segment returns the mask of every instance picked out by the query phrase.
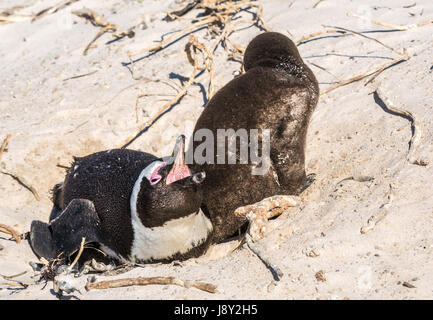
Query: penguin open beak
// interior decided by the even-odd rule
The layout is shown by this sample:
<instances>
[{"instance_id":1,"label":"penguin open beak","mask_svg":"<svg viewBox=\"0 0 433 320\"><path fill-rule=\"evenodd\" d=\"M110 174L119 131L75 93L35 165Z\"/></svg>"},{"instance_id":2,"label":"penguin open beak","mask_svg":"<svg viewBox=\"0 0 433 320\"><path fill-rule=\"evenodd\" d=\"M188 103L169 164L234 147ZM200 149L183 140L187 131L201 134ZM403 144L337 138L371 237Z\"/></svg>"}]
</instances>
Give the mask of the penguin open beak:
<instances>
[{"instance_id":1,"label":"penguin open beak","mask_svg":"<svg viewBox=\"0 0 433 320\"><path fill-rule=\"evenodd\" d=\"M173 153L174 160L173 165L166 178L166 183L167 185L179 180L192 176L191 172L186 164L185 159L185 137L186 136L182 135L177 138Z\"/></svg>"}]
</instances>

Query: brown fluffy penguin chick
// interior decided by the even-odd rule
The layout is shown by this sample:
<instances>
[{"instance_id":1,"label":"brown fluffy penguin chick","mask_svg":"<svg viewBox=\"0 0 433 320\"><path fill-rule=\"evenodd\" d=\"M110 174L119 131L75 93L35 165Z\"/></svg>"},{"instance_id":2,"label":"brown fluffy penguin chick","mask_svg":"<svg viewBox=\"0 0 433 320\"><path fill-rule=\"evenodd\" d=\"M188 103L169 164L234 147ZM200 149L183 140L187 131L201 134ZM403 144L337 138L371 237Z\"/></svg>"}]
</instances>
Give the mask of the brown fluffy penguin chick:
<instances>
[{"instance_id":1,"label":"brown fluffy penguin chick","mask_svg":"<svg viewBox=\"0 0 433 320\"><path fill-rule=\"evenodd\" d=\"M313 73L304 63L294 43L281 33L269 32L260 35L252 40L245 51L244 64L246 73L232 80L216 93L206 106L195 126L193 148L195 154L200 144L210 144L200 137L200 133L213 132L213 146L205 150L211 152L213 159L203 164L197 163L196 153L194 169L206 171L206 179L203 184L203 210L210 218L214 226L213 242L219 242L232 235L247 221L245 215L233 214L237 208L253 204L274 195L297 195L302 191L306 183L305 162L305 149L307 129L312 114L318 102L319 90L317 81ZM241 145L239 137L236 138L236 164L228 164L229 147L227 139L223 155L218 152L218 139L220 130L234 129L236 133L246 129L249 136L247 142L252 142L251 129L258 129L258 155L267 144L269 148L269 156L262 155L261 164L250 160L251 144L248 147L248 163L239 163L242 156L240 152ZM261 175L252 171L260 167L267 169ZM269 130L269 140L265 139L264 130ZM225 164L217 164L221 160L225 158Z\"/></svg>"}]
</instances>

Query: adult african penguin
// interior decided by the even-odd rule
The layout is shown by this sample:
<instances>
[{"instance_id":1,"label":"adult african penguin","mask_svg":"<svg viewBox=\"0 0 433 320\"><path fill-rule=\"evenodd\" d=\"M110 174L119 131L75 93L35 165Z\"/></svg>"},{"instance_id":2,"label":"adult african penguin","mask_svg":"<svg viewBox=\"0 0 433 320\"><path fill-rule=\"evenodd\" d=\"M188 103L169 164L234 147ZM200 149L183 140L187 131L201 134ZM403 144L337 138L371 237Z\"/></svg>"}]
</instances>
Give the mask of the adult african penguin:
<instances>
[{"instance_id":1,"label":"adult african penguin","mask_svg":"<svg viewBox=\"0 0 433 320\"><path fill-rule=\"evenodd\" d=\"M62 253L68 257L79 249L83 236L86 242L91 242L112 258L122 261L145 262L180 260L200 255L208 246L208 237L212 230L212 224L200 209L202 197L201 184L205 178L205 172L192 173L185 162L184 151L185 136L180 136L177 140L172 156L159 158L147 153L125 149L115 149L96 153L80 158L76 157L63 182L54 188L53 197L54 206L49 224L39 221L32 221L29 242L37 255L49 259L54 259Z\"/></svg>"}]
</instances>

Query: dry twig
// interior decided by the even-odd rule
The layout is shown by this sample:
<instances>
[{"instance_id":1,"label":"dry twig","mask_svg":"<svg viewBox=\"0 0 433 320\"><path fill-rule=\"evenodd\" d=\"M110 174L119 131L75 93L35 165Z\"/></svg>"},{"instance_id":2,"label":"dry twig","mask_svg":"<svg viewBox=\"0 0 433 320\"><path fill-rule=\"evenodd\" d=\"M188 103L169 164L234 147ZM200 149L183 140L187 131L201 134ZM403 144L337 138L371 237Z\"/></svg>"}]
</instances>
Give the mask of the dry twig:
<instances>
[{"instance_id":1,"label":"dry twig","mask_svg":"<svg viewBox=\"0 0 433 320\"><path fill-rule=\"evenodd\" d=\"M136 123L140 122L139 121L138 110L138 103L140 99L145 97L152 96L174 96L174 94L156 93L142 93L144 94L139 94L136 99L135 109L136 115ZM152 104L158 101L167 101L171 99L166 98L164 99L160 99L155 101L154 100Z\"/></svg>"},{"instance_id":2,"label":"dry twig","mask_svg":"<svg viewBox=\"0 0 433 320\"><path fill-rule=\"evenodd\" d=\"M92 25L99 27L101 27L101 29L96 35L90 43L88 44L83 52L83 55L87 55L88 51L95 41L105 33L108 32L113 32L117 31L118 27L117 25L106 21L104 17L89 9L82 9L80 10L76 10L71 12L79 17L80 17L84 18L92 23Z\"/></svg>"},{"instance_id":3,"label":"dry twig","mask_svg":"<svg viewBox=\"0 0 433 320\"><path fill-rule=\"evenodd\" d=\"M338 30L323 30L325 31L321 31L310 34L306 36L304 36L299 40L296 43L296 45L299 45L301 43L316 37L322 35L332 33L338 33L343 35L347 33L346 31Z\"/></svg>"},{"instance_id":4,"label":"dry twig","mask_svg":"<svg viewBox=\"0 0 433 320\"><path fill-rule=\"evenodd\" d=\"M155 45L153 45L147 48L133 52L127 52L128 56L130 57L138 55L147 52L157 51L161 49L178 38L188 33L188 32L198 28L205 25L211 24L219 20L216 16L210 16L205 19L192 24L184 29L176 33L164 40Z\"/></svg>"},{"instance_id":5,"label":"dry twig","mask_svg":"<svg viewBox=\"0 0 433 320\"><path fill-rule=\"evenodd\" d=\"M30 184L26 181L26 179L14 173L7 171L3 169L0 169L0 173L2 173L10 176L16 180L22 185L26 188L31 191L37 201L40 201L40 197L36 189Z\"/></svg>"},{"instance_id":6,"label":"dry twig","mask_svg":"<svg viewBox=\"0 0 433 320\"><path fill-rule=\"evenodd\" d=\"M48 14L52 14L57 12L58 10L62 9L71 4L80 0L65 0L55 5L42 10L35 15L32 20L32 22L33 22Z\"/></svg>"},{"instance_id":7,"label":"dry twig","mask_svg":"<svg viewBox=\"0 0 433 320\"><path fill-rule=\"evenodd\" d=\"M313 6L312 8L314 9L315 8L323 1L325 0L318 0Z\"/></svg>"},{"instance_id":8,"label":"dry twig","mask_svg":"<svg viewBox=\"0 0 433 320\"><path fill-rule=\"evenodd\" d=\"M330 72L330 71L323 67L317 64L313 63L309 61L308 62L308 63L320 69L334 77L338 82L344 81L341 78Z\"/></svg>"},{"instance_id":9,"label":"dry twig","mask_svg":"<svg viewBox=\"0 0 433 320\"><path fill-rule=\"evenodd\" d=\"M63 81L66 81L79 78L91 75L97 72L98 72L98 70L94 70L94 71L87 73L74 76L63 79Z\"/></svg>"},{"instance_id":10,"label":"dry twig","mask_svg":"<svg viewBox=\"0 0 433 320\"><path fill-rule=\"evenodd\" d=\"M412 284L408 282L404 281L402 284L402 286L409 288L415 288L417 287Z\"/></svg>"},{"instance_id":11,"label":"dry twig","mask_svg":"<svg viewBox=\"0 0 433 320\"><path fill-rule=\"evenodd\" d=\"M165 20L169 22L169 21L173 21L180 18L180 17L184 15L193 9L198 5L201 0L193 0L185 5L184 7L177 9L171 10L167 12L167 16L163 19Z\"/></svg>"},{"instance_id":12,"label":"dry twig","mask_svg":"<svg viewBox=\"0 0 433 320\"><path fill-rule=\"evenodd\" d=\"M374 180L374 177L370 176L360 175L355 175L351 176L344 178L336 183L336 185L337 185L344 181L351 180L358 182L368 182Z\"/></svg>"},{"instance_id":13,"label":"dry twig","mask_svg":"<svg viewBox=\"0 0 433 320\"><path fill-rule=\"evenodd\" d=\"M18 274L8 276L2 275L0 275L3 279L7 280L12 279L18 277L27 273L27 271L24 271Z\"/></svg>"},{"instance_id":14,"label":"dry twig","mask_svg":"<svg viewBox=\"0 0 433 320\"><path fill-rule=\"evenodd\" d=\"M159 43L143 49L133 52L127 52L132 65L134 64L132 57L146 52L154 52L163 49L169 44L177 40L191 32L195 32L204 27L220 33L209 49L202 43L200 43L194 35L190 35L186 48L188 60L194 67L193 73L188 81L173 99L168 102L148 121L143 125L139 127L136 134L126 140L122 147L123 148L130 144L139 135L146 130L162 115L181 99L186 94L188 89L193 83L198 70L208 70L209 78L208 99L211 99L215 91L214 84L214 73L213 54L219 43L228 42L228 38L234 31L235 26L241 23L248 23L260 25L265 30L270 30L262 18L262 6L251 1L243 0L235 2L224 0L203 0L198 2L192 7L206 10L208 14L202 17L195 18L193 23L182 30L173 34ZM230 24L234 17L241 11L251 7L256 8L255 21L240 21L231 26ZM179 19L183 12L193 9L183 7L178 10L174 10L167 13L170 19ZM243 52L243 48L232 43L233 52ZM197 62L196 50L198 50L202 57L202 63L200 66ZM190 52L191 45L193 48L194 56L193 58ZM172 13L177 11L177 15Z\"/></svg>"},{"instance_id":15,"label":"dry twig","mask_svg":"<svg viewBox=\"0 0 433 320\"><path fill-rule=\"evenodd\" d=\"M1 12L0 13L0 25L5 24L19 22L29 20L33 18L33 16L31 15L15 15L15 12L20 10L26 7L28 7L28 5L26 6L16 6L11 8L5 9Z\"/></svg>"},{"instance_id":16,"label":"dry twig","mask_svg":"<svg viewBox=\"0 0 433 320\"><path fill-rule=\"evenodd\" d=\"M75 265L78 261L84 249L85 239L85 237L83 237L80 245L80 249L79 249L78 253L73 262L68 268L68 270L72 270Z\"/></svg>"},{"instance_id":17,"label":"dry twig","mask_svg":"<svg viewBox=\"0 0 433 320\"><path fill-rule=\"evenodd\" d=\"M262 17L262 5L248 1L242 0L235 3L222 1L208 0L207 1L203 1L195 6L195 7L207 10L212 13L204 17L198 19L193 23L182 30L172 35L166 39L153 46L133 52L127 52L130 57L138 55L147 52L158 51L170 43L190 32L194 32L204 26L210 29L214 25L219 23L224 26L223 30L212 48L215 49L219 42L224 41L227 36L224 31L235 15L241 11L249 7L255 7L257 10L256 17L257 15L257 20L253 22L261 25L264 30L269 31L270 29L264 21ZM209 50L210 53L213 53L213 50ZM176 15L174 19L179 19Z\"/></svg>"},{"instance_id":18,"label":"dry twig","mask_svg":"<svg viewBox=\"0 0 433 320\"><path fill-rule=\"evenodd\" d=\"M193 287L206 292L213 293L217 293L217 286L207 283L196 281L183 280L172 277L140 277L136 278L130 278L113 280L109 280L97 282L88 282L84 288L88 291L92 289L103 289L123 287L137 285L174 285L181 286L187 288Z\"/></svg>"},{"instance_id":19,"label":"dry twig","mask_svg":"<svg viewBox=\"0 0 433 320\"><path fill-rule=\"evenodd\" d=\"M1 159L4 151L5 151L7 144L11 137L11 134L7 134L0 148L0 161Z\"/></svg>"},{"instance_id":20,"label":"dry twig","mask_svg":"<svg viewBox=\"0 0 433 320\"><path fill-rule=\"evenodd\" d=\"M353 17L359 18L370 22L370 23L393 29L403 31L416 28L425 26L429 24L433 23L433 19L429 20L419 23L415 24L403 25L396 25L383 22L371 19L366 18L353 13L349 13L346 15Z\"/></svg>"},{"instance_id":21,"label":"dry twig","mask_svg":"<svg viewBox=\"0 0 433 320\"><path fill-rule=\"evenodd\" d=\"M194 35L190 35L190 39L185 48L189 61L193 63L193 70L189 79L187 83L183 87L181 91L172 99L161 107L159 111L149 120L145 124L140 126L137 131L135 135L129 138L122 144L121 148L123 148L130 144L131 142L145 130L151 126L161 115L167 111L184 96L187 92L189 87L193 84L194 80L196 74L199 69L198 60L197 56L196 49L200 49L200 44L197 39ZM193 57L190 57L192 53Z\"/></svg>"},{"instance_id":22,"label":"dry twig","mask_svg":"<svg viewBox=\"0 0 433 320\"><path fill-rule=\"evenodd\" d=\"M93 25L99 27L105 27L108 25L114 25L110 23L103 17L104 16L98 14L92 10L85 8L84 8L80 10L76 10L72 11L72 13L79 17L83 18L87 20Z\"/></svg>"},{"instance_id":23,"label":"dry twig","mask_svg":"<svg viewBox=\"0 0 433 320\"><path fill-rule=\"evenodd\" d=\"M36 284L36 282L26 283L16 280L11 279L10 281L14 281L12 282L4 282L0 284L11 286L9 287L23 287L21 288L26 289L28 286Z\"/></svg>"},{"instance_id":24,"label":"dry twig","mask_svg":"<svg viewBox=\"0 0 433 320\"><path fill-rule=\"evenodd\" d=\"M406 54L391 61L375 69L343 81L327 89L320 93L320 95L323 95L328 93L338 88L363 79L367 77L376 73L382 72L384 70L401 61L409 59L409 56L406 52Z\"/></svg>"},{"instance_id":25,"label":"dry twig","mask_svg":"<svg viewBox=\"0 0 433 320\"><path fill-rule=\"evenodd\" d=\"M5 233L11 235L14 240L19 244L21 242L22 238L22 234L21 234L16 231L11 227L4 224L0 224L0 232Z\"/></svg>"},{"instance_id":26,"label":"dry twig","mask_svg":"<svg viewBox=\"0 0 433 320\"><path fill-rule=\"evenodd\" d=\"M0 25L5 24L19 22L28 20L32 18L32 16L4 16L0 15Z\"/></svg>"},{"instance_id":27,"label":"dry twig","mask_svg":"<svg viewBox=\"0 0 433 320\"><path fill-rule=\"evenodd\" d=\"M365 38L376 42L386 48L400 55L402 54L398 52L393 48L387 45L376 39L365 35L359 32L344 28L336 26L328 26L324 25L324 27L328 28L332 28L344 31L349 32L354 34Z\"/></svg>"}]
</instances>

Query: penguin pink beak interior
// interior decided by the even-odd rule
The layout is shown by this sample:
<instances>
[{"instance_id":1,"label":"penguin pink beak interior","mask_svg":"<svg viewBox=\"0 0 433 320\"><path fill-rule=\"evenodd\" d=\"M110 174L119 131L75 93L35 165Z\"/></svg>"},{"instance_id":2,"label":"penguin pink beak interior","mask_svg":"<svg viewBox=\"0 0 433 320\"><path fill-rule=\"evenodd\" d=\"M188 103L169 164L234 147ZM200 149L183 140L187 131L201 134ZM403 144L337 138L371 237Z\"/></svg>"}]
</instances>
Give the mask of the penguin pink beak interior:
<instances>
[{"instance_id":1,"label":"penguin pink beak interior","mask_svg":"<svg viewBox=\"0 0 433 320\"><path fill-rule=\"evenodd\" d=\"M167 185L187 177L191 176L191 172L185 162L185 158L184 153L185 145L184 138L183 136L180 140L180 146L177 151L174 162L173 166L166 178L166 183Z\"/></svg>"}]
</instances>

